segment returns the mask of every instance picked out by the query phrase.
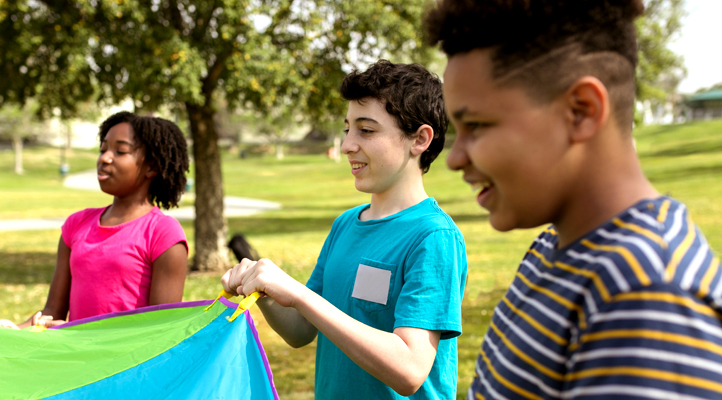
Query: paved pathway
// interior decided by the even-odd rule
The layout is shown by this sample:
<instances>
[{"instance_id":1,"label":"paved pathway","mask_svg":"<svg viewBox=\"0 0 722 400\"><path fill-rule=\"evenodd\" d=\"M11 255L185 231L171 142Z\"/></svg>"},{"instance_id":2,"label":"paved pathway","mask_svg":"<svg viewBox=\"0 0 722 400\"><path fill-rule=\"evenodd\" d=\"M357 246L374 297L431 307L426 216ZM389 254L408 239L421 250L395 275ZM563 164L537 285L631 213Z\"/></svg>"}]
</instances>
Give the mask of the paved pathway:
<instances>
[{"instance_id":1,"label":"paved pathway","mask_svg":"<svg viewBox=\"0 0 722 400\"><path fill-rule=\"evenodd\" d=\"M280 203L256 199L230 196L224 198L225 213L226 217L235 217L251 215L270 210L281 209ZM0 220L0 232L5 231L17 231L59 229L65 221L65 217L60 217L56 218L31 219L11 220ZM80 190L100 191L95 170L91 170L73 174L67 176L64 182L64 186ZM189 221L195 219L195 211L193 207L181 207L168 210L162 210L164 214L172 216L180 221Z\"/></svg>"}]
</instances>

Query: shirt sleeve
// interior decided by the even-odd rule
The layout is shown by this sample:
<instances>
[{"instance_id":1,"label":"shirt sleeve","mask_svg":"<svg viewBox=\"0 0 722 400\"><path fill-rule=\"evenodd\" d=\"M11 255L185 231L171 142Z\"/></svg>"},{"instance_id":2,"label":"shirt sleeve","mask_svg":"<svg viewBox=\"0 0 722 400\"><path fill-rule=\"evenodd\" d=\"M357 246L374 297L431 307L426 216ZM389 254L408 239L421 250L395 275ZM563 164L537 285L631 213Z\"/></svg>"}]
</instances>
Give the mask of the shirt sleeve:
<instances>
[{"instance_id":1,"label":"shirt sleeve","mask_svg":"<svg viewBox=\"0 0 722 400\"><path fill-rule=\"evenodd\" d=\"M408 257L403 273L404 282L396 304L394 328L401 327L411 327L430 330L441 331L441 339L448 339L460 335L462 331L461 320L461 304L466 280L467 266L465 245L463 239L458 231L447 229L435 231L424 238Z\"/></svg>"},{"instance_id":2,"label":"shirt sleeve","mask_svg":"<svg viewBox=\"0 0 722 400\"><path fill-rule=\"evenodd\" d=\"M61 228L61 236L65 244L68 248L72 248L72 239L75 231L79 222L83 220L83 216L88 210L83 210L72 214L66 219Z\"/></svg>"},{"instance_id":3,"label":"shirt sleeve","mask_svg":"<svg viewBox=\"0 0 722 400\"><path fill-rule=\"evenodd\" d=\"M597 399L609 396L621 399L659 398L722 399L722 325L718 316L710 306L686 292L671 285L655 284L633 292L619 294L589 318L589 328L582 332L569 360L562 397L572 399Z\"/></svg>"},{"instance_id":4,"label":"shirt sleeve","mask_svg":"<svg viewBox=\"0 0 722 400\"><path fill-rule=\"evenodd\" d=\"M188 251L188 246L185 233L181 225L175 218L167 216L162 216L154 228L152 245L151 246L151 261L153 262L162 254L175 244L182 243Z\"/></svg>"},{"instance_id":5,"label":"shirt sleeve","mask_svg":"<svg viewBox=\"0 0 722 400\"><path fill-rule=\"evenodd\" d=\"M306 286L317 294L322 296L323 290L323 278L324 270L329 249L331 245L331 241L333 230L332 228L332 232L326 238L323 246L311 275L307 281Z\"/></svg>"}]
</instances>

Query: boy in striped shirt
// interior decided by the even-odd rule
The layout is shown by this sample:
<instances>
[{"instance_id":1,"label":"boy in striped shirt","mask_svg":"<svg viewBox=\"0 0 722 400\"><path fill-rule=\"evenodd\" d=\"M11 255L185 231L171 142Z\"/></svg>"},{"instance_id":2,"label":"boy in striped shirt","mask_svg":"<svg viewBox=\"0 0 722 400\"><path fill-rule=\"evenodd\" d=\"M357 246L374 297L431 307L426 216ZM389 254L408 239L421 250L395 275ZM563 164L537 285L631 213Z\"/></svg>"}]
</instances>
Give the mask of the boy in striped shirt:
<instances>
[{"instance_id":1,"label":"boy in striped shirt","mask_svg":"<svg viewBox=\"0 0 722 400\"><path fill-rule=\"evenodd\" d=\"M428 15L425 23L431 44L439 43L449 58L445 74L444 93L446 106L458 133L447 162L451 169L463 171L463 179L478 189L477 202L488 211L492 226L501 231L552 224L539 235L525 255L510 288L496 308L476 364L476 374L468 395L469 399L601 399L609 397L635 399L722 399L722 282L718 260L680 202L659 195L643 175L633 146L632 131L637 55L634 19L643 12L642 0L443 0Z\"/></svg>"}]
</instances>

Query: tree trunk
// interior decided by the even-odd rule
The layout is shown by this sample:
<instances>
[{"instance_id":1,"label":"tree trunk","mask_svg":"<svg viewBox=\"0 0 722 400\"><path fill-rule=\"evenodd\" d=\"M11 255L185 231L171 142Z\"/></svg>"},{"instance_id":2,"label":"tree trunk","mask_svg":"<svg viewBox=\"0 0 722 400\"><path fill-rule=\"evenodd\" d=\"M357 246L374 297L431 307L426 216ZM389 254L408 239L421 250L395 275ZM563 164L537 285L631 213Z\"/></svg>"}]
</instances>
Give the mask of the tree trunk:
<instances>
[{"instance_id":1,"label":"tree trunk","mask_svg":"<svg viewBox=\"0 0 722 400\"><path fill-rule=\"evenodd\" d=\"M193 153L195 165L195 210L196 214L195 223L195 256L192 270L209 271L222 271L230 266L230 260L226 244L227 240L227 226L224 216L223 187L220 156L218 144L218 138L213 119L213 110L208 106L200 106L186 103L193 142Z\"/></svg>"},{"instance_id":2,"label":"tree trunk","mask_svg":"<svg viewBox=\"0 0 722 400\"><path fill-rule=\"evenodd\" d=\"M339 134L335 134L333 142L334 143L333 154L333 158L338 164L341 160L341 150L340 152L341 144L341 138Z\"/></svg>"},{"instance_id":3,"label":"tree trunk","mask_svg":"<svg viewBox=\"0 0 722 400\"><path fill-rule=\"evenodd\" d=\"M13 145L15 156L15 163L14 172L17 174L23 174L24 172L22 160L23 138L19 135L13 135Z\"/></svg>"},{"instance_id":4,"label":"tree trunk","mask_svg":"<svg viewBox=\"0 0 722 400\"><path fill-rule=\"evenodd\" d=\"M283 160L284 158L284 153L283 142L279 140L279 141L276 142L275 148L276 158L279 160Z\"/></svg>"}]
</instances>

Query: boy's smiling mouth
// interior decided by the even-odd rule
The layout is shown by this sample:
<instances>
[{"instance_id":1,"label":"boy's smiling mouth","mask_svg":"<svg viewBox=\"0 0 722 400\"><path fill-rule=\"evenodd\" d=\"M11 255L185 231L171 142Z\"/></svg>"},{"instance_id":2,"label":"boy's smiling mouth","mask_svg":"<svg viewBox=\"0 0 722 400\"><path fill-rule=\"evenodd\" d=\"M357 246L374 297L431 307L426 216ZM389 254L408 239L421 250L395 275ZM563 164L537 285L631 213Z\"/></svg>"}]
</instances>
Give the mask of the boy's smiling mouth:
<instances>
[{"instance_id":1,"label":"boy's smiling mouth","mask_svg":"<svg viewBox=\"0 0 722 400\"><path fill-rule=\"evenodd\" d=\"M478 181L476 182L471 182L470 184L473 192L479 192L477 195L477 201L483 208L485 202L490 195L490 191L495 187L490 181Z\"/></svg>"},{"instance_id":2,"label":"boy's smiling mouth","mask_svg":"<svg viewBox=\"0 0 722 400\"><path fill-rule=\"evenodd\" d=\"M357 174L361 172L368 164L355 161L351 161L350 163L352 170L352 174L356 175Z\"/></svg>"}]
</instances>

